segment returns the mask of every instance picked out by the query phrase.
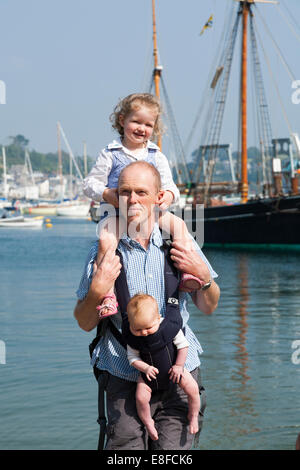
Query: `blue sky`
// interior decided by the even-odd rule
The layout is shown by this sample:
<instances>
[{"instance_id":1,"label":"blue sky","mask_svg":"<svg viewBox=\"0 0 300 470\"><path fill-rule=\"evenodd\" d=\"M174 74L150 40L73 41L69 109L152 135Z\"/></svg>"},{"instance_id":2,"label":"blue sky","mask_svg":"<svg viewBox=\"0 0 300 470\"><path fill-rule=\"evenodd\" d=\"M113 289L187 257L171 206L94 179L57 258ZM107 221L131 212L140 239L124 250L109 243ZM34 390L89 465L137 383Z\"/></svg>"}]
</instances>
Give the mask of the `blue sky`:
<instances>
[{"instance_id":1,"label":"blue sky","mask_svg":"<svg viewBox=\"0 0 300 470\"><path fill-rule=\"evenodd\" d=\"M0 105L0 141L3 145L9 142L8 135L24 134L30 141L30 147L42 152L57 151L56 122L60 120L75 155L83 153L83 141L87 142L88 154L94 157L115 135L110 126L109 116L118 100L130 93L147 89L152 68L152 33L151 0L0 0L1 25L0 30L0 79L6 83L6 105ZM164 76L182 140L187 138L202 99L207 79L224 24L224 19L234 0L157 0L156 8L159 50ZM300 79L300 0L282 0L280 7L262 4L258 7L293 72L295 79ZM286 72L258 15L257 20L279 90L293 129L300 134L300 105L291 104L292 81ZM237 132L233 108L237 100L238 81L236 72L232 82L222 135L224 143L232 142L236 148ZM277 97L266 70L266 91L271 105L271 117L274 134L278 137L288 136L288 132ZM211 14L215 14L213 27L199 37L199 32ZM249 145L254 144L254 132L249 129ZM293 32L284 20L282 14L293 24ZM288 12L293 12L296 25Z\"/></svg>"}]
</instances>

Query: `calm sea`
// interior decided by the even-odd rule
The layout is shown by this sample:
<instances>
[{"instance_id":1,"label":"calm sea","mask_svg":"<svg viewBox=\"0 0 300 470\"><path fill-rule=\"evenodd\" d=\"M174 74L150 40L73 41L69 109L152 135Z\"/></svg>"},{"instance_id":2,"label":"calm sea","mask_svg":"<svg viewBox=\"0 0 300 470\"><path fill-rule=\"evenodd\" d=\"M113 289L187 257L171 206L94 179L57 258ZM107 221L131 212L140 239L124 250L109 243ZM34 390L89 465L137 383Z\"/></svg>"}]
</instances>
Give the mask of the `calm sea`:
<instances>
[{"instance_id":1,"label":"calm sea","mask_svg":"<svg viewBox=\"0 0 300 470\"><path fill-rule=\"evenodd\" d=\"M52 218L53 228L38 230L0 229L0 350L0 449L96 449L98 436L97 411L97 387L89 364L88 345L94 334L81 331L73 317L73 310L76 300L75 294L90 244L95 237L95 224L89 221ZM202 357L202 375L208 402L199 449L294 449L297 435L300 431L300 354L292 347L300 337L300 256L290 253L262 252L258 253L206 250L206 254L219 274L219 283L222 293L218 308L212 316L205 316L191 306L190 324L196 333L204 350ZM1 348L5 344L6 358Z\"/></svg>"}]
</instances>

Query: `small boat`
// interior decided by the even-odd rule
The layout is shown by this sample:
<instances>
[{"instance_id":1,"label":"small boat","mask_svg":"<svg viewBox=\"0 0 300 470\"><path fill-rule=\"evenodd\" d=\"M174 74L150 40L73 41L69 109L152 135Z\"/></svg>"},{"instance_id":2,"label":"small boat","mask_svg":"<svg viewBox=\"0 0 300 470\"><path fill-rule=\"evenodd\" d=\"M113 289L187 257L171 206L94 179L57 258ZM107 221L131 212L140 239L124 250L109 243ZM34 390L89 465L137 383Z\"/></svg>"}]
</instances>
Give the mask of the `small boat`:
<instances>
[{"instance_id":1,"label":"small boat","mask_svg":"<svg viewBox=\"0 0 300 470\"><path fill-rule=\"evenodd\" d=\"M0 218L0 220L1 224L14 223L18 223L22 221L24 221L24 216L16 216L14 217L10 216L12 217L8 217Z\"/></svg>"},{"instance_id":2,"label":"small boat","mask_svg":"<svg viewBox=\"0 0 300 470\"><path fill-rule=\"evenodd\" d=\"M15 218L0 219L0 227L11 228L42 228L44 220L43 219L26 218L22 217L20 217L24 220L16 220L14 219L19 219L21 218L17 217Z\"/></svg>"},{"instance_id":3,"label":"small boat","mask_svg":"<svg viewBox=\"0 0 300 470\"><path fill-rule=\"evenodd\" d=\"M90 204L79 204L77 205L73 205L58 207L56 212L58 217L59 216L76 218L80 218L87 217L89 214Z\"/></svg>"},{"instance_id":4,"label":"small boat","mask_svg":"<svg viewBox=\"0 0 300 470\"><path fill-rule=\"evenodd\" d=\"M32 206L25 209L24 212L29 214L36 215L56 215L57 207L56 203L55 205L42 205Z\"/></svg>"}]
</instances>

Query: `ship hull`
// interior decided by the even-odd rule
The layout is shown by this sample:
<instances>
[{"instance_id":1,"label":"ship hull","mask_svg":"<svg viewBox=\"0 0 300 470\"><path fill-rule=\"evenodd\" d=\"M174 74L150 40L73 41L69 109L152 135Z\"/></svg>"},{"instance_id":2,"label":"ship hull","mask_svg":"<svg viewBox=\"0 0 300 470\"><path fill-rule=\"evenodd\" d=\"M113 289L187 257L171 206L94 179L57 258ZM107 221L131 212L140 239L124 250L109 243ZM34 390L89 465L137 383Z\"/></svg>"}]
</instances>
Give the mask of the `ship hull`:
<instances>
[{"instance_id":1,"label":"ship hull","mask_svg":"<svg viewBox=\"0 0 300 470\"><path fill-rule=\"evenodd\" d=\"M237 204L204 208L204 246L251 247L271 247L275 246L300 250L300 196L288 196L280 198L267 198L250 201L244 204ZM196 211L184 211L184 220L188 223L193 219L193 223L203 223L203 221L195 218ZM91 217L94 222L98 222L97 211L97 207L91 209Z\"/></svg>"},{"instance_id":2,"label":"ship hull","mask_svg":"<svg viewBox=\"0 0 300 470\"><path fill-rule=\"evenodd\" d=\"M239 204L228 206L211 207L204 210L204 245L216 245L241 246L245 245L260 246L282 245L287 247L291 246L300 247L300 196L290 196L292 197L261 199L243 204Z\"/></svg>"}]
</instances>

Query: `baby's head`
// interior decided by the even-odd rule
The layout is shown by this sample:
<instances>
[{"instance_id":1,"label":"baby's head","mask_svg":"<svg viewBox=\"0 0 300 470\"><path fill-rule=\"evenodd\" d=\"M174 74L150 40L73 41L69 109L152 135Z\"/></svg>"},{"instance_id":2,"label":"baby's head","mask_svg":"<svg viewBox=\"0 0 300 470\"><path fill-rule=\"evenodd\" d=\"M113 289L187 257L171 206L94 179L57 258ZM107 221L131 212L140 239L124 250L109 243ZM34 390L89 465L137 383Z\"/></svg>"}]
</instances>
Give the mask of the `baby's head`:
<instances>
[{"instance_id":1,"label":"baby's head","mask_svg":"<svg viewBox=\"0 0 300 470\"><path fill-rule=\"evenodd\" d=\"M120 121L120 116L123 121L132 113L138 110L143 107L146 107L154 113L156 117L155 124L153 130L153 136L157 136L163 134L163 128L161 118L161 114L162 112L160 103L157 97L151 94L147 93L136 93L127 96L118 103L110 117L112 123L112 127L117 130L122 138L124 134L124 128Z\"/></svg>"},{"instance_id":2,"label":"baby's head","mask_svg":"<svg viewBox=\"0 0 300 470\"><path fill-rule=\"evenodd\" d=\"M127 306L127 311L130 328L130 331L136 336L147 336L154 333L158 330L160 323L160 315L158 310L158 306L156 300L152 296L145 294L137 294L133 297L132 297Z\"/></svg>"}]
</instances>

